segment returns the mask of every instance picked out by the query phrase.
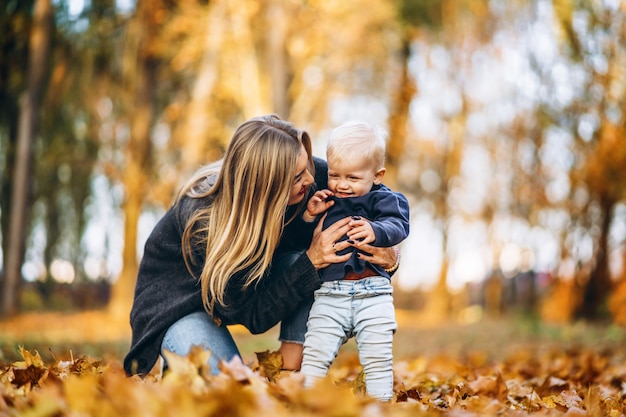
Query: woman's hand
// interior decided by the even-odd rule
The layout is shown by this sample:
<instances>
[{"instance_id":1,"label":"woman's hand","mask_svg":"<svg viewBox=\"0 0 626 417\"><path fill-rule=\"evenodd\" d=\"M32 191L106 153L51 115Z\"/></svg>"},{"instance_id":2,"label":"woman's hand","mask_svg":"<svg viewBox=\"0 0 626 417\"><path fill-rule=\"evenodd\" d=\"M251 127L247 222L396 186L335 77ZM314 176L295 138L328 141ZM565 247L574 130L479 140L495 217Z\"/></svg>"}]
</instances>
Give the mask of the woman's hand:
<instances>
[{"instance_id":1,"label":"woman's hand","mask_svg":"<svg viewBox=\"0 0 626 417\"><path fill-rule=\"evenodd\" d=\"M314 267L318 269L324 268L333 263L345 262L350 258L351 253L339 256L335 253L352 245L346 241L336 242L350 230L349 224L352 218L348 217L336 222L322 232L322 227L325 215L319 222L314 232L312 241L310 246L306 253Z\"/></svg>"},{"instance_id":2,"label":"woman's hand","mask_svg":"<svg viewBox=\"0 0 626 417\"><path fill-rule=\"evenodd\" d=\"M359 245L358 248L360 251L364 251L371 254L371 257L360 252L358 254L359 259L378 265L387 270L395 267L398 260L398 251L393 247L377 247L367 244L363 245Z\"/></svg>"}]
</instances>

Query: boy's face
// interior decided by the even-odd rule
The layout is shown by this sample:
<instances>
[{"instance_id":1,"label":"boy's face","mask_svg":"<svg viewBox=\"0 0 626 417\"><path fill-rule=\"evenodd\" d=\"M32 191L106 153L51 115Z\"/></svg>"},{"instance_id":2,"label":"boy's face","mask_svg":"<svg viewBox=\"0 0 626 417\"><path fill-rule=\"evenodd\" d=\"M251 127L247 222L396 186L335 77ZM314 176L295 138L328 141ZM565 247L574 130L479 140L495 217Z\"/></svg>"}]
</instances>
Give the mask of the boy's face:
<instances>
[{"instance_id":1,"label":"boy's face","mask_svg":"<svg viewBox=\"0 0 626 417\"><path fill-rule=\"evenodd\" d=\"M366 158L353 158L347 157L340 162L332 158L328 160L328 184L329 190L333 192L337 198L355 197L367 194L371 189L373 185L377 185L381 183L385 172L385 168L376 169Z\"/></svg>"}]
</instances>

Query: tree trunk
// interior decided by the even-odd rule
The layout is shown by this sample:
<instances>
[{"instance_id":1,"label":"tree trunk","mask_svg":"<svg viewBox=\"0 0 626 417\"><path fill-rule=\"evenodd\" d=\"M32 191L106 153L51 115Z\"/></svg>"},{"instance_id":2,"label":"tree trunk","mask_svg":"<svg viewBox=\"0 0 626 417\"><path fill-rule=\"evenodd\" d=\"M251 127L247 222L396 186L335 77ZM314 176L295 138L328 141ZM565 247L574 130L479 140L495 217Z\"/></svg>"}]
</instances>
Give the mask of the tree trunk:
<instances>
[{"instance_id":1,"label":"tree trunk","mask_svg":"<svg viewBox=\"0 0 626 417\"><path fill-rule=\"evenodd\" d=\"M267 36L268 36L265 62L269 65L268 72L270 80L271 96L273 112L284 118L289 117L289 94L288 90L289 82L289 76L288 61L286 49L288 24L287 17L286 5L283 1L271 0L266 9L267 26L273 29L268 31Z\"/></svg>"},{"instance_id":2,"label":"tree trunk","mask_svg":"<svg viewBox=\"0 0 626 417\"><path fill-rule=\"evenodd\" d=\"M215 1L210 4L207 14L203 53L197 76L192 89L191 98L180 127L176 132L177 140L181 149L183 173L192 173L202 164L218 159L222 156L219 151L220 123L216 122L215 113L211 108L215 92L215 86L218 81L218 63L224 30L224 24L226 17L226 6L224 1Z\"/></svg>"},{"instance_id":3,"label":"tree trunk","mask_svg":"<svg viewBox=\"0 0 626 417\"><path fill-rule=\"evenodd\" d=\"M439 278L436 284L428 294L427 300L424 309L429 321L433 323L441 323L446 321L449 319L451 311L451 296L447 284L447 276L449 268L449 260L444 256L439 274Z\"/></svg>"},{"instance_id":4,"label":"tree trunk","mask_svg":"<svg viewBox=\"0 0 626 417\"><path fill-rule=\"evenodd\" d=\"M264 93L261 83L261 73L255 45L255 38L251 28L251 20L254 12L252 10L248 0L240 0L227 2L230 10L228 11L230 27L234 42L233 46L237 64L235 71L239 74L239 98L239 105L243 112L244 119L248 119L268 112L269 106L269 101Z\"/></svg>"},{"instance_id":5,"label":"tree trunk","mask_svg":"<svg viewBox=\"0 0 626 417\"><path fill-rule=\"evenodd\" d=\"M161 8L159 2L141 1L137 3L136 15L129 25L125 50L127 66L123 71L128 90L132 92L130 107L130 137L125 156L126 166L123 175L123 180L125 191L125 200L123 205L124 219L124 242L122 271L113 286L108 308L113 319L122 320L128 317L132 303L138 267L136 246L138 239L138 223L141 212L147 185L150 155L150 131L153 121L153 96L155 81L154 69L156 65L149 43L151 39L155 39L158 27L158 19L154 18Z\"/></svg>"},{"instance_id":6,"label":"tree trunk","mask_svg":"<svg viewBox=\"0 0 626 417\"><path fill-rule=\"evenodd\" d=\"M411 76L409 68L409 61L411 54L411 37L407 35L404 38L401 50L402 55L401 58L402 62L401 77L396 91L393 98L392 109L388 122L389 130L389 138L387 146L385 184L393 189L397 188L398 176L398 171L406 140L410 105L417 91L415 84Z\"/></svg>"},{"instance_id":7,"label":"tree trunk","mask_svg":"<svg viewBox=\"0 0 626 417\"><path fill-rule=\"evenodd\" d=\"M579 317L593 320L595 319L608 318L608 312L606 304L612 285L608 262L608 242L614 204L611 200L605 198L601 200L602 210L602 217L601 231L598 244L598 248L595 258L595 263L588 280L584 287L581 307L578 313Z\"/></svg>"},{"instance_id":8,"label":"tree trunk","mask_svg":"<svg viewBox=\"0 0 626 417\"><path fill-rule=\"evenodd\" d=\"M614 289L611 293L609 300L609 306L612 316L613 322L616 324L626 328L626 250L623 250L622 255L622 274L620 280L615 285Z\"/></svg>"},{"instance_id":9,"label":"tree trunk","mask_svg":"<svg viewBox=\"0 0 626 417\"><path fill-rule=\"evenodd\" d=\"M0 55L5 58L0 66L0 84L5 88L0 88L0 121L6 130L4 135L0 136L0 145L4 159L4 165L0 170L0 212L4 213L0 218L0 236L2 236L2 265L6 268L8 251L11 197L13 186L12 180L15 167L15 156L17 144L19 113L19 101L15 92L16 88L9 88L10 82L18 68L26 68L29 54L27 38L29 34L19 34L18 25L30 16L33 9L33 0L16 3L18 7L13 10L11 14L6 14L0 21L0 29L2 36L0 43ZM0 269L0 294L2 294L3 278Z\"/></svg>"},{"instance_id":10,"label":"tree trunk","mask_svg":"<svg viewBox=\"0 0 626 417\"><path fill-rule=\"evenodd\" d=\"M37 0L34 6L33 22L30 37L28 75L28 81L25 93L20 102L20 118L18 126L18 136L11 196L11 205L9 214L10 220L8 235L7 255L2 286L1 312L3 316L9 316L17 311L19 295L19 286L21 279L21 269L24 258L27 223L29 216L29 199L31 191L30 184L33 143L37 133L39 113L47 66L53 25L53 7L50 0Z\"/></svg>"}]
</instances>

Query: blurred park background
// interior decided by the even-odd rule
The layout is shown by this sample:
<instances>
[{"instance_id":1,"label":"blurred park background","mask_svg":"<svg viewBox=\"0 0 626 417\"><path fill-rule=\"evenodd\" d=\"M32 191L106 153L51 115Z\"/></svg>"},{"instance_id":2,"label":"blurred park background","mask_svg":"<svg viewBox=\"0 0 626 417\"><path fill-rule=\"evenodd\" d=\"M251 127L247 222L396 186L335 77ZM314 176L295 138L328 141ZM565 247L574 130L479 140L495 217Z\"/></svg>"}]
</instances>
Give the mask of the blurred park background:
<instances>
[{"instance_id":1,"label":"blurred park background","mask_svg":"<svg viewBox=\"0 0 626 417\"><path fill-rule=\"evenodd\" d=\"M412 235L402 245L402 266L393 279L397 309L415 312L421 323L467 324L519 315L535 323L597 323L618 327L626 324L626 2L615 0L1 0L0 5L0 125L1 315L5 321L39 312L105 311L107 319L93 318L94 333L111 324L126 329L137 269L147 234L172 202L179 185L200 165L220 158L235 127L247 118L273 112L307 130L313 138L315 155L322 156L330 129L350 119L365 119L384 126L390 134L385 183L406 194L412 205ZM43 332L47 326L35 318L33 326Z\"/></svg>"}]
</instances>

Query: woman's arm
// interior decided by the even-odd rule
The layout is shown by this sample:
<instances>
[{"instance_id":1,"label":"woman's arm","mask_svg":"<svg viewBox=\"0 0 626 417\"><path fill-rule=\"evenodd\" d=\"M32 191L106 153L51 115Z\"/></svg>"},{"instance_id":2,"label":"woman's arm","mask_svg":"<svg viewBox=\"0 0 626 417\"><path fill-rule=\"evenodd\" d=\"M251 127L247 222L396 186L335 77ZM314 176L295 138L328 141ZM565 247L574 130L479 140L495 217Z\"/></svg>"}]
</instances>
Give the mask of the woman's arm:
<instances>
[{"instance_id":1,"label":"woman's arm","mask_svg":"<svg viewBox=\"0 0 626 417\"><path fill-rule=\"evenodd\" d=\"M215 303L214 308L215 318L219 319L223 324L242 324L253 334L264 333L294 311L304 300L309 299L320 284L319 276L304 251L293 253L293 261L288 267L272 270L257 283L245 287L245 275L240 273L232 277L228 284L225 296L225 304Z\"/></svg>"}]
</instances>

